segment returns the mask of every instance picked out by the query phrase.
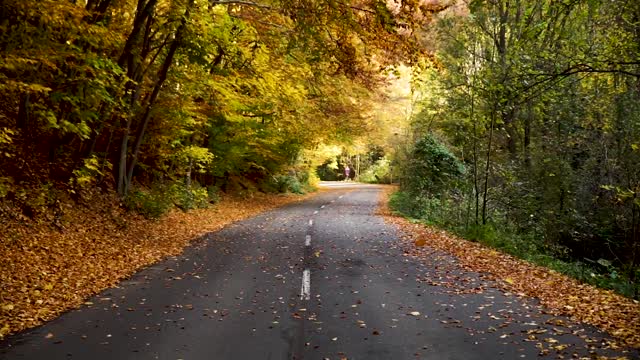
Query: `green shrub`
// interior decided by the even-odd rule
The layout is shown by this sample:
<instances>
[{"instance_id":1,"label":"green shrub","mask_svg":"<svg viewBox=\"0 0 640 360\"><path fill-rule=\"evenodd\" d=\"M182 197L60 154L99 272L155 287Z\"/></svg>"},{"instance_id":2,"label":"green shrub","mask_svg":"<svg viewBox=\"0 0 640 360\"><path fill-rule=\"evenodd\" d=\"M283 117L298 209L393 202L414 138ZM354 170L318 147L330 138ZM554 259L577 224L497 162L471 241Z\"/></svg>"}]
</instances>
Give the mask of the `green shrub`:
<instances>
[{"instance_id":1,"label":"green shrub","mask_svg":"<svg viewBox=\"0 0 640 360\"><path fill-rule=\"evenodd\" d=\"M308 169L304 171L299 171L294 174L293 172L288 174L275 175L261 184L261 189L266 192L286 193L289 192L299 194L304 194L315 189L315 186L319 180L316 174Z\"/></svg>"},{"instance_id":2,"label":"green shrub","mask_svg":"<svg viewBox=\"0 0 640 360\"><path fill-rule=\"evenodd\" d=\"M432 135L430 133L416 143L410 156L408 164L405 169L402 184L405 189L414 194L426 195L438 197L443 192L450 188L453 181L459 180L465 172L465 168L462 162L443 144Z\"/></svg>"},{"instance_id":3,"label":"green shrub","mask_svg":"<svg viewBox=\"0 0 640 360\"><path fill-rule=\"evenodd\" d=\"M129 193L124 202L125 206L129 209L137 212L150 219L155 219L159 218L171 209L173 205L172 200L162 191L157 188L148 190L136 189Z\"/></svg>"},{"instance_id":4,"label":"green shrub","mask_svg":"<svg viewBox=\"0 0 640 360\"><path fill-rule=\"evenodd\" d=\"M188 188L185 184L178 182L170 185L170 197L172 198L174 205L184 211L199 208L205 208L209 206L209 193L207 189L202 187L196 182L192 183Z\"/></svg>"},{"instance_id":5,"label":"green shrub","mask_svg":"<svg viewBox=\"0 0 640 360\"><path fill-rule=\"evenodd\" d=\"M287 175L277 175L273 177L274 187L277 192L282 193L291 192L298 193L302 191L302 186L298 180L295 176Z\"/></svg>"},{"instance_id":6,"label":"green shrub","mask_svg":"<svg viewBox=\"0 0 640 360\"><path fill-rule=\"evenodd\" d=\"M454 218L452 214L455 210L450 203L423 196L414 196L405 191L400 191L393 194L390 199L389 204L392 210L421 222L441 226L469 240L478 242L541 266L544 266L592 285L607 289L611 289L619 293L632 298L640 291L638 284L625 275L627 272L618 268L610 261L604 259L581 261L562 260L568 258L566 254L567 249L552 243L547 243L541 235L534 232L518 232L516 228L506 223L468 224L450 222L446 220ZM640 271L637 276L640 277Z\"/></svg>"},{"instance_id":7,"label":"green shrub","mask_svg":"<svg viewBox=\"0 0 640 360\"><path fill-rule=\"evenodd\" d=\"M219 188L216 186L208 186L207 189L207 195L209 203L214 204L220 201Z\"/></svg>"},{"instance_id":8,"label":"green shrub","mask_svg":"<svg viewBox=\"0 0 640 360\"><path fill-rule=\"evenodd\" d=\"M473 224L467 228L464 232L464 237L470 240L475 241L489 243L495 242L496 238L496 232L494 227L490 224L483 225L481 224Z\"/></svg>"},{"instance_id":9,"label":"green shrub","mask_svg":"<svg viewBox=\"0 0 640 360\"><path fill-rule=\"evenodd\" d=\"M374 164L361 173L358 180L362 182L371 183L391 183L390 172L390 162L387 158L382 158L377 160Z\"/></svg>"},{"instance_id":10,"label":"green shrub","mask_svg":"<svg viewBox=\"0 0 640 360\"><path fill-rule=\"evenodd\" d=\"M155 219L159 218L170 210L174 206L179 208L184 211L199 208L206 208L210 204L219 200L216 188L206 188L202 187L196 182L192 183L190 187L181 182L175 182L168 184L157 183L153 185L151 189L134 189L125 199L125 206L129 209L137 212L150 219Z\"/></svg>"}]
</instances>

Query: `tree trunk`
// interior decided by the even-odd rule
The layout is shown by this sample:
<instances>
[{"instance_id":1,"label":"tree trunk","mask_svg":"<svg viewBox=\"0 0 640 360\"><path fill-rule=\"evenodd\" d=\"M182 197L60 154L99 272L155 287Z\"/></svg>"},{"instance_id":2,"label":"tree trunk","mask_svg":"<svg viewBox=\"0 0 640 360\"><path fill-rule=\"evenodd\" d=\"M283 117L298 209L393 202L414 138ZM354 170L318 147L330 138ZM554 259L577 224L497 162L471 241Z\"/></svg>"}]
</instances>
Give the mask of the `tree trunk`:
<instances>
[{"instance_id":1,"label":"tree trunk","mask_svg":"<svg viewBox=\"0 0 640 360\"><path fill-rule=\"evenodd\" d=\"M118 62L119 66L124 69L126 66L127 72L127 78L133 79L137 68L134 63L135 59L133 52L134 46L138 41L141 32L145 24L148 24L147 20L152 16L153 10L158 0L150 0L145 3L145 0L138 0L138 3L132 31L130 32ZM127 159L130 133L135 115L131 113L126 121L126 125L122 137L118 161L117 182L117 191L120 196L126 196L130 182L127 175ZM135 95L132 95L130 99L130 105L132 108L135 104ZM130 89L134 94L139 93L134 89Z\"/></svg>"},{"instance_id":2,"label":"tree trunk","mask_svg":"<svg viewBox=\"0 0 640 360\"><path fill-rule=\"evenodd\" d=\"M170 47L163 64L158 73L158 77L151 95L149 99L142 118L141 125L137 135L131 158L129 162L126 174L126 182L123 189L123 194L126 195L131 183L138 156L143 140L147 128L151 118L151 113L167 75L172 63L176 52L179 47L190 16L191 10L196 0L190 0L183 16L181 22L176 31L175 38Z\"/></svg>"},{"instance_id":3,"label":"tree trunk","mask_svg":"<svg viewBox=\"0 0 640 360\"><path fill-rule=\"evenodd\" d=\"M126 196L128 190L128 186L126 174L127 166L127 162L128 142L131 125L133 117L130 117L127 121L120 148L120 153L118 165L117 187L117 191L120 196Z\"/></svg>"},{"instance_id":4,"label":"tree trunk","mask_svg":"<svg viewBox=\"0 0 640 360\"><path fill-rule=\"evenodd\" d=\"M117 62L120 67L124 68L125 64L132 65L133 60L134 58L133 49L136 42L148 17L151 17L154 8L158 0L149 0L145 5L144 0L139 0L135 20L134 18L133 28L126 42L121 55ZM128 75L132 75L132 72L136 69L132 69L133 66L128 66L127 69Z\"/></svg>"},{"instance_id":5,"label":"tree trunk","mask_svg":"<svg viewBox=\"0 0 640 360\"><path fill-rule=\"evenodd\" d=\"M19 106L17 120L17 127L23 131L25 131L29 125L30 113L29 114L30 100L30 94L27 92L20 96Z\"/></svg>"},{"instance_id":6,"label":"tree trunk","mask_svg":"<svg viewBox=\"0 0 640 360\"><path fill-rule=\"evenodd\" d=\"M476 42L474 42L472 68L473 69L472 76L472 80L470 88L470 120L473 125L473 152L472 156L473 164L473 179L475 207L475 217L474 222L477 226L479 222L479 198L480 194L479 190L478 171L478 142L477 125L475 119L475 85L476 75L475 71L476 67Z\"/></svg>"},{"instance_id":7,"label":"tree trunk","mask_svg":"<svg viewBox=\"0 0 640 360\"><path fill-rule=\"evenodd\" d=\"M531 119L532 115L530 109L526 117L525 115L524 128L524 139L523 143L524 149L523 148L524 154L524 165L527 170L531 170L531 151L530 147L531 141Z\"/></svg>"},{"instance_id":8,"label":"tree trunk","mask_svg":"<svg viewBox=\"0 0 640 360\"><path fill-rule=\"evenodd\" d=\"M491 149L492 151L493 134L495 125L496 111L495 108L492 112L491 119L490 131L489 135L487 152L486 159L486 163L484 185L483 194L482 217L482 224L486 225L487 221L488 185L490 171Z\"/></svg>"}]
</instances>

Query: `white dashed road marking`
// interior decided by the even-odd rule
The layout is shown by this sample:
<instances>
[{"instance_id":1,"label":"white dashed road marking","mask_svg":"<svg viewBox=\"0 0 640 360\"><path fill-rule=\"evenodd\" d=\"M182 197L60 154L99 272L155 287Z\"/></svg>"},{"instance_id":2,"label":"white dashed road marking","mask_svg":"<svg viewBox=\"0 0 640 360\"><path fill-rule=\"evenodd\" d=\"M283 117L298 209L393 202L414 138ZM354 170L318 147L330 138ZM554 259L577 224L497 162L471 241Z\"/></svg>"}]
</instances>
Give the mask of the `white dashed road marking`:
<instances>
[{"instance_id":1,"label":"white dashed road marking","mask_svg":"<svg viewBox=\"0 0 640 360\"><path fill-rule=\"evenodd\" d=\"M310 235L306 235L305 242L305 246L307 246L307 247L311 245L311 237Z\"/></svg>"},{"instance_id":2,"label":"white dashed road marking","mask_svg":"<svg viewBox=\"0 0 640 360\"><path fill-rule=\"evenodd\" d=\"M309 220L309 226L313 226L313 220L311 220L313 219Z\"/></svg>"},{"instance_id":3,"label":"white dashed road marking","mask_svg":"<svg viewBox=\"0 0 640 360\"><path fill-rule=\"evenodd\" d=\"M310 300L310 270L306 268L303 272L301 295L302 300Z\"/></svg>"},{"instance_id":4,"label":"white dashed road marking","mask_svg":"<svg viewBox=\"0 0 640 360\"><path fill-rule=\"evenodd\" d=\"M314 210L314 214L318 214L318 213L317 209L315 212Z\"/></svg>"},{"instance_id":5,"label":"white dashed road marking","mask_svg":"<svg viewBox=\"0 0 640 360\"><path fill-rule=\"evenodd\" d=\"M323 205L319 208L323 209L325 206L326 205Z\"/></svg>"}]
</instances>

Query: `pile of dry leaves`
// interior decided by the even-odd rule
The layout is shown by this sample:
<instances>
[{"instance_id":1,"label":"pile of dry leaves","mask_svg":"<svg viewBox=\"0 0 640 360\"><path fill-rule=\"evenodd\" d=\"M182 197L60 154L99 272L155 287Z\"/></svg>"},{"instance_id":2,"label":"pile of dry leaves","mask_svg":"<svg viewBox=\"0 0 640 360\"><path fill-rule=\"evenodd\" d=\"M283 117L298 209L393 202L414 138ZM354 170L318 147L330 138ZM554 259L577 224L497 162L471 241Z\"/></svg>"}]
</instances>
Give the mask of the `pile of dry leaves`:
<instances>
[{"instance_id":1,"label":"pile of dry leaves","mask_svg":"<svg viewBox=\"0 0 640 360\"><path fill-rule=\"evenodd\" d=\"M476 243L468 241L436 228L410 222L406 219L392 214L386 206L388 195L395 190L389 187L382 200L381 213L387 220L401 228L413 241L416 246L428 246L452 254L457 257L462 265L471 270L490 274L510 292L538 298L545 307L555 315L565 315L581 322L593 325L611 334L628 346L640 348L640 302L624 297L613 292L588 285L549 269L535 265Z\"/></svg>"},{"instance_id":2,"label":"pile of dry leaves","mask_svg":"<svg viewBox=\"0 0 640 360\"><path fill-rule=\"evenodd\" d=\"M305 197L294 195L270 195L258 194L249 199L224 198L212 208L191 211L187 213L175 210L158 221L148 220L124 211L116 206L103 206L114 202L106 197L84 207L69 203L64 205L63 229L54 229L49 224L21 221L4 221L0 246L0 281L2 285L0 295L0 339L5 336L40 324L82 304L87 298L129 276L142 267L152 264L165 257L178 254L193 240L205 233L218 230L228 224L293 201L299 201Z\"/></svg>"}]
</instances>

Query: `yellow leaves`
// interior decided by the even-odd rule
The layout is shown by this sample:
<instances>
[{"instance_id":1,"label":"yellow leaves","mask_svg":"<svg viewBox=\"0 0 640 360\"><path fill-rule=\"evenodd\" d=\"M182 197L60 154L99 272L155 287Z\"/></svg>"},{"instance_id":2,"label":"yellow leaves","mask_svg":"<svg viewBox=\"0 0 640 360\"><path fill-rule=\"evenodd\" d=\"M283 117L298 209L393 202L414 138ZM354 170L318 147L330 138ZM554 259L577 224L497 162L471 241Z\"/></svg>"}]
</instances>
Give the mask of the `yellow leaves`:
<instances>
[{"instance_id":1,"label":"yellow leaves","mask_svg":"<svg viewBox=\"0 0 640 360\"><path fill-rule=\"evenodd\" d=\"M34 93L49 93L52 89L48 87L39 84L31 83L26 83L18 81L10 80L6 80L3 85L7 87L12 89L16 89L20 91Z\"/></svg>"},{"instance_id":2,"label":"yellow leaves","mask_svg":"<svg viewBox=\"0 0 640 360\"><path fill-rule=\"evenodd\" d=\"M569 345L563 344L562 345L558 345L550 347L552 348L552 349L557 351L559 351L557 352L562 351L569 347Z\"/></svg>"},{"instance_id":3,"label":"yellow leaves","mask_svg":"<svg viewBox=\"0 0 640 360\"><path fill-rule=\"evenodd\" d=\"M0 339L1 339L5 336L9 334L11 329L10 330L9 324L3 324L2 328L1 326L0 329Z\"/></svg>"},{"instance_id":4,"label":"yellow leaves","mask_svg":"<svg viewBox=\"0 0 640 360\"><path fill-rule=\"evenodd\" d=\"M511 278L505 278L505 282L507 282L509 284L514 284L514 280Z\"/></svg>"},{"instance_id":5,"label":"yellow leaves","mask_svg":"<svg viewBox=\"0 0 640 360\"><path fill-rule=\"evenodd\" d=\"M5 304L2 306L2 310L5 311L10 311L14 309L15 307L15 305L13 304Z\"/></svg>"},{"instance_id":6,"label":"yellow leaves","mask_svg":"<svg viewBox=\"0 0 640 360\"><path fill-rule=\"evenodd\" d=\"M9 128L5 127L1 128L0 129L0 145L12 144L13 140L12 136L15 135L15 131Z\"/></svg>"}]
</instances>

